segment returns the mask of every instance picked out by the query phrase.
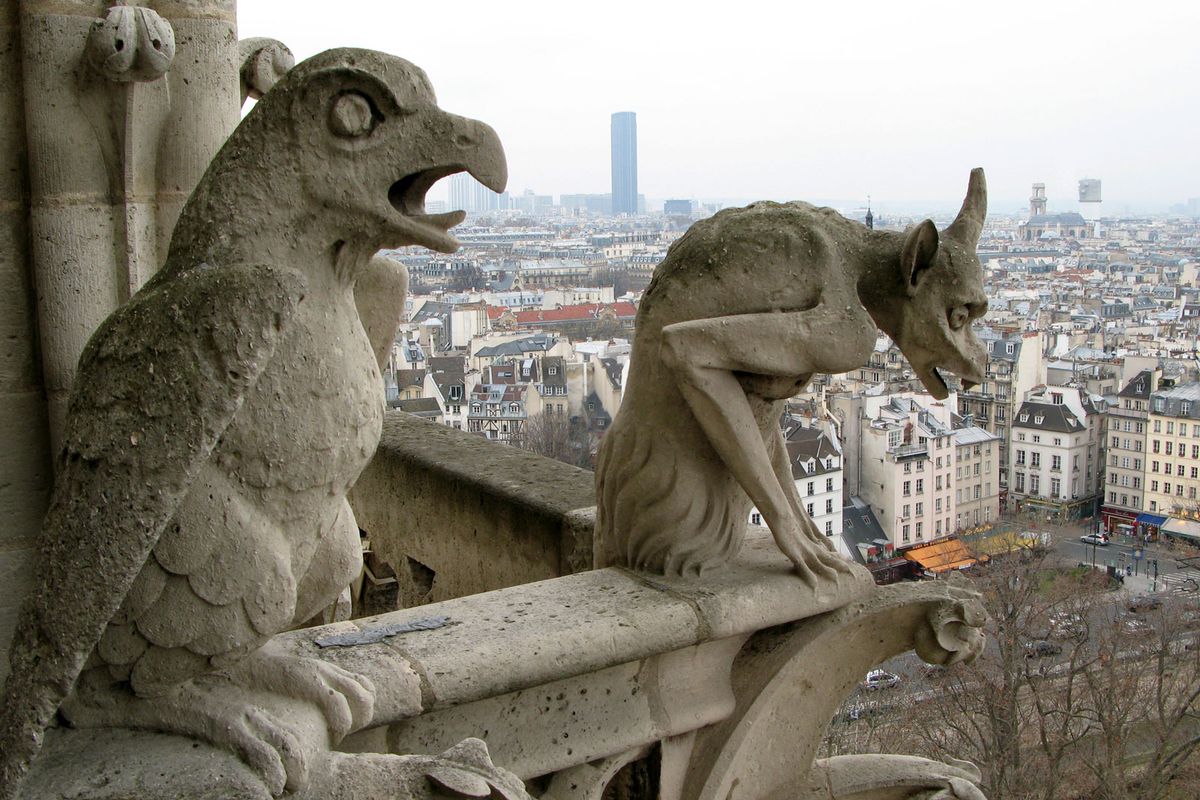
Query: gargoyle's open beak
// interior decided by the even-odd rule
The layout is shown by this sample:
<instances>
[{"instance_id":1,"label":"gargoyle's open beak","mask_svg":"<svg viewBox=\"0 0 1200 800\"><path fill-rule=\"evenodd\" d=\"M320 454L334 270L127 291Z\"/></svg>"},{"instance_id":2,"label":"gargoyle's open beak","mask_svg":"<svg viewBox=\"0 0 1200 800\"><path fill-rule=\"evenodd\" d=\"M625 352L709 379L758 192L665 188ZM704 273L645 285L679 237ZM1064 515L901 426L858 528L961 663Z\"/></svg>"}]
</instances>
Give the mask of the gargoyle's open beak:
<instances>
[{"instance_id":1,"label":"gargoyle's open beak","mask_svg":"<svg viewBox=\"0 0 1200 800\"><path fill-rule=\"evenodd\" d=\"M440 252L453 253L460 245L447 231L462 222L466 215L462 210L430 215L425 212L425 194L436 182L444 177L465 171L486 187L497 193L504 191L507 181L506 159L498 137L491 127L479 121L437 111L429 119L423 132L430 147L430 160L434 165L399 178L391 186L388 193L389 203L410 223L405 226L415 243Z\"/></svg>"}]
</instances>

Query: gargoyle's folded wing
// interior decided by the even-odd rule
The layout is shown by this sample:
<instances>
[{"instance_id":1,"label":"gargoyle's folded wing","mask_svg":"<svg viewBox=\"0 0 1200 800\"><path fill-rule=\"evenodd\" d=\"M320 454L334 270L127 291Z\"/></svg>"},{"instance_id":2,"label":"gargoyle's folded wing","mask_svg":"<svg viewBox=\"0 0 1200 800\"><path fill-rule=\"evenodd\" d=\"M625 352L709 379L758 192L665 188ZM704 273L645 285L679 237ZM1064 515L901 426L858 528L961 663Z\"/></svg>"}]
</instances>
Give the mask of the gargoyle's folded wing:
<instances>
[{"instance_id":1,"label":"gargoyle's folded wing","mask_svg":"<svg viewBox=\"0 0 1200 800\"><path fill-rule=\"evenodd\" d=\"M84 350L71 397L56 486L43 527L39 571L21 614L11 649L11 669L0 710L0 798L7 797L38 750L44 727L49 723L195 477L274 354L305 291L304 276L290 270L258 266L202 267L151 284L100 326Z\"/></svg>"}]
</instances>

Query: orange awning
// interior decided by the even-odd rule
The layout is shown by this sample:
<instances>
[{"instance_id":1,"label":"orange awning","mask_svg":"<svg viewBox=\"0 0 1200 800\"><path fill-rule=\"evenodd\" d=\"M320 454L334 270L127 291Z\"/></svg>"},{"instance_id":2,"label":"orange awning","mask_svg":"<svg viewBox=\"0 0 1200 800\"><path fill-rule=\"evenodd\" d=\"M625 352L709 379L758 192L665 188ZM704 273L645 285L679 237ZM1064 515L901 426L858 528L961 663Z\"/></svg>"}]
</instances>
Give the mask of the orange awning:
<instances>
[{"instance_id":1,"label":"orange awning","mask_svg":"<svg viewBox=\"0 0 1200 800\"><path fill-rule=\"evenodd\" d=\"M956 538L920 547L911 548L902 554L905 558L916 563L925 569L935 573L941 573L956 569L961 569L974 565L977 561L963 542Z\"/></svg>"}]
</instances>

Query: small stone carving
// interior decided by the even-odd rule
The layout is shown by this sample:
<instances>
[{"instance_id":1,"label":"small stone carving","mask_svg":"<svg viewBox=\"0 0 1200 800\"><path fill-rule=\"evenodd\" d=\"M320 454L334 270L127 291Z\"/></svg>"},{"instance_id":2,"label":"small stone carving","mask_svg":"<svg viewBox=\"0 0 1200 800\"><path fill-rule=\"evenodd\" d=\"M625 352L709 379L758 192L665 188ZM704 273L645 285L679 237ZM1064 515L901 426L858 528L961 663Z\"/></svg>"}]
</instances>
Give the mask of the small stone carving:
<instances>
[{"instance_id":1,"label":"small stone carving","mask_svg":"<svg viewBox=\"0 0 1200 800\"><path fill-rule=\"evenodd\" d=\"M458 244L448 232L465 214L426 214L423 195L440 178L465 169L496 192L503 189L507 172L500 143L489 126L440 111L425 73L405 60L369 51L326 51L291 70L245 119L215 158L179 219L166 263L135 297L102 325L84 350L70 405L59 479L43 528L40 570L18 624L0 714L0 797L11 798L57 711L75 726L140 728L202 738L239 754L275 794L307 784L310 731L298 732L255 700L269 695L303 702L322 711L330 743L368 723L372 715L374 686L362 676L279 647L274 634L304 622L335 601L361 567L359 535L346 495L377 446L384 402L374 336L394 335L394 307L383 323L362 314L353 290L360 275L374 275L377 286L403 286L375 251L409 244L452 253Z\"/></svg>"},{"instance_id":2,"label":"small stone carving","mask_svg":"<svg viewBox=\"0 0 1200 800\"><path fill-rule=\"evenodd\" d=\"M955 371L968 386L982 379L987 354L969 327L988 307L975 248L987 209L984 171L975 169L959 217L941 235L929 219L905 233L869 230L829 209L802 203L762 203L724 211L695 225L674 245L656 271L639 310L630 373L622 408L601 444L597 472L596 566L620 565L661 573L694 573L726 563L740 547L751 502L756 506L801 578L814 587L852 569L810 520L795 489L778 422L784 401L804 387L815 372L842 373L866 363L880 328L898 344L929 391L941 399L949 393L938 369Z\"/></svg>"},{"instance_id":3,"label":"small stone carving","mask_svg":"<svg viewBox=\"0 0 1200 800\"><path fill-rule=\"evenodd\" d=\"M156 80L167 72L175 54L175 42L173 27L153 10L133 5L118 5L109 9L105 19L96 21L89 35L86 47L86 60L107 79L118 82L143 82Z\"/></svg>"},{"instance_id":4,"label":"small stone carving","mask_svg":"<svg viewBox=\"0 0 1200 800\"><path fill-rule=\"evenodd\" d=\"M239 53L242 62L239 74L243 105L247 98L258 100L287 72L295 66L294 56L288 47L278 40L262 37L239 40Z\"/></svg>"}]
</instances>

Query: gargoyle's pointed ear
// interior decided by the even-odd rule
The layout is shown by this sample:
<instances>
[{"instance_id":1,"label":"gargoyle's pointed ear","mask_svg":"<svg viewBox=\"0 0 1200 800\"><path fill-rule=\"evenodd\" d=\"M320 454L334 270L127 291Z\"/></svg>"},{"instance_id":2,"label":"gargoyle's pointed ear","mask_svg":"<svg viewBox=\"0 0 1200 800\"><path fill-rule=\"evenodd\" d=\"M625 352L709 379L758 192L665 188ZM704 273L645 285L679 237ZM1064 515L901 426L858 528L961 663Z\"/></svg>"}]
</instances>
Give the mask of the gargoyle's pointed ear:
<instances>
[{"instance_id":1,"label":"gargoyle's pointed ear","mask_svg":"<svg viewBox=\"0 0 1200 800\"><path fill-rule=\"evenodd\" d=\"M971 171L967 193L959 213L955 219L945 232L946 237L956 240L973 251L976 247L982 231L987 211L987 187L983 168L976 168Z\"/></svg>"},{"instance_id":2,"label":"gargoyle's pointed ear","mask_svg":"<svg viewBox=\"0 0 1200 800\"><path fill-rule=\"evenodd\" d=\"M902 249L900 261L901 274L908 294L912 296L928 268L933 266L939 245L939 234L932 220L926 219L908 232Z\"/></svg>"},{"instance_id":3,"label":"gargoyle's pointed ear","mask_svg":"<svg viewBox=\"0 0 1200 800\"><path fill-rule=\"evenodd\" d=\"M310 129L315 125L322 133L339 145L353 147L386 120L398 117L403 113L390 87L377 76L368 71L350 66L329 66L314 71L306 75L295 93L292 110L292 124L299 129Z\"/></svg>"}]
</instances>

